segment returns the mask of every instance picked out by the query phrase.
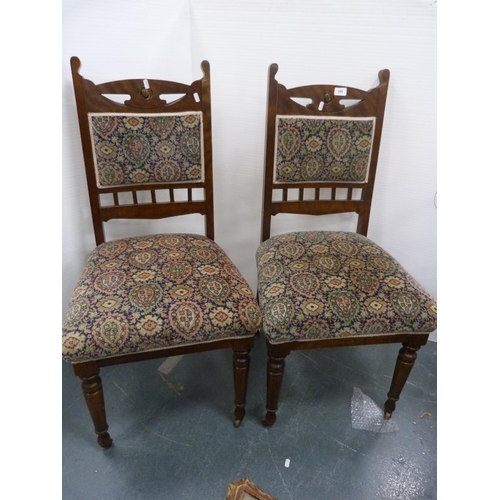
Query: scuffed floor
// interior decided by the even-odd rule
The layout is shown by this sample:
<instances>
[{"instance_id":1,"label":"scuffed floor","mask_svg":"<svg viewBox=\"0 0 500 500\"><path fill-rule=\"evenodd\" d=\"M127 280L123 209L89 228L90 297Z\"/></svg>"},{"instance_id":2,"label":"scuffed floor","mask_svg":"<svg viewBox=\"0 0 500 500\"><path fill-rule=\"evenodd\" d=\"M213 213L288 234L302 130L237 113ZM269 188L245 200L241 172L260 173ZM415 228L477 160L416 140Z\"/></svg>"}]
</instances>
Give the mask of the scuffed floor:
<instances>
[{"instance_id":1,"label":"scuffed floor","mask_svg":"<svg viewBox=\"0 0 500 500\"><path fill-rule=\"evenodd\" d=\"M107 450L99 448L80 388L79 380L74 376L70 365L63 363L62 498L66 500L137 500L225 500L228 483L247 476L262 489L280 500L342 500L435 499L437 486L436 435L436 385L437 344L430 342L419 351L417 361L404 390L393 417L397 431L380 433L352 428L351 401L355 387L381 407L385 400L400 345L389 345L292 352L287 358L277 423L268 430L259 423L265 412L265 339L258 336L252 355L246 417L239 429L232 426L232 352L225 351L197 354L175 359L143 362L101 369L113 447Z\"/></svg>"}]
</instances>

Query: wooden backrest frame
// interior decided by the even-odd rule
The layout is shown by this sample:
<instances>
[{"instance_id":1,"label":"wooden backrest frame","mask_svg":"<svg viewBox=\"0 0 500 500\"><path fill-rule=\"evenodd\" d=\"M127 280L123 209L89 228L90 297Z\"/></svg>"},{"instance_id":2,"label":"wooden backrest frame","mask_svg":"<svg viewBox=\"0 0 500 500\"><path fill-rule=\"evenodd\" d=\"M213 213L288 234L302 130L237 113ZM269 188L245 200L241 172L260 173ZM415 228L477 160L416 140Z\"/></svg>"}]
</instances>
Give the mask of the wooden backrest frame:
<instances>
[{"instance_id":1,"label":"wooden backrest frame","mask_svg":"<svg viewBox=\"0 0 500 500\"><path fill-rule=\"evenodd\" d=\"M269 69L265 165L264 174L263 213L261 242L269 239L271 234L271 217L280 213L318 215L351 212L356 212L358 216L357 233L367 236L371 204L380 144L390 72L386 68L378 73L379 85L375 88L368 91L337 85L312 85L288 89L276 81L278 65L273 63ZM274 165L276 153L276 115L315 117L375 117L375 124L368 178L365 182L311 182L275 183L274 178ZM304 200L304 192L305 188L314 188L315 196L313 200ZM347 188L347 199L337 199L335 194L337 188ZM299 189L298 200L288 200L288 189ZM327 200L320 198L320 189L331 189L331 199ZM340 101L352 99L360 100L355 105L345 107ZM294 98L308 98L313 101L306 106L299 104ZM276 189L282 192L282 201L273 201L273 193ZM361 190L360 199L352 199L353 188ZM337 86L345 90L341 97L335 95Z\"/></svg>"},{"instance_id":2,"label":"wooden backrest frame","mask_svg":"<svg viewBox=\"0 0 500 500\"><path fill-rule=\"evenodd\" d=\"M202 62L203 77L189 85L169 81L148 79L149 89L145 88L144 80L136 79L113 81L96 85L79 74L81 63L77 57L71 57L71 66L82 145L95 238L97 246L105 241L104 227L103 222L116 218L133 219L155 219L197 213L205 216L205 235L214 240L211 114L210 66L207 60ZM115 187L99 187L97 182L89 121L89 113L104 113L168 113L201 112L203 123L203 143L204 175L200 182L139 184ZM133 204L120 204L118 196L119 192L132 192ZM105 207L101 203L101 194L113 193L114 205ZM156 190L167 190L169 194L169 202L156 202ZM128 94L131 98L122 104L106 97L113 94L118 95ZM138 202L137 191L150 191L151 202ZM202 188L205 197L202 201L192 200L192 189ZM174 190L187 190L187 201L175 201ZM164 94L186 94L173 102L167 102L159 97Z\"/></svg>"}]
</instances>

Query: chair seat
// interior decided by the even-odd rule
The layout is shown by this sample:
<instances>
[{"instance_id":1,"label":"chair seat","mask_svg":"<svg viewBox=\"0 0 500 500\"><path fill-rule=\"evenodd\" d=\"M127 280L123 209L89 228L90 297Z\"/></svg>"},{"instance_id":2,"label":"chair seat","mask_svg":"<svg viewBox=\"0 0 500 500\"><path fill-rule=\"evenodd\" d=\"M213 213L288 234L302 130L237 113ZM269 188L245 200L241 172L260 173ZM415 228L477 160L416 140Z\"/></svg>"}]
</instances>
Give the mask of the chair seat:
<instances>
[{"instance_id":1,"label":"chair seat","mask_svg":"<svg viewBox=\"0 0 500 500\"><path fill-rule=\"evenodd\" d=\"M271 343L317 340L346 337L433 332L437 326L437 315L436 302L404 269L392 256L367 238L357 233L344 232L310 231L284 234L266 240L257 250L258 284L258 294L263 317L263 330Z\"/></svg>"},{"instance_id":2,"label":"chair seat","mask_svg":"<svg viewBox=\"0 0 500 500\"><path fill-rule=\"evenodd\" d=\"M192 234L170 234L121 239L102 244L92 252L76 287L63 326L63 357L69 362L76 363L122 355L209 342L253 336L260 327L261 317L258 305L248 284L221 248L208 237Z\"/></svg>"}]
</instances>

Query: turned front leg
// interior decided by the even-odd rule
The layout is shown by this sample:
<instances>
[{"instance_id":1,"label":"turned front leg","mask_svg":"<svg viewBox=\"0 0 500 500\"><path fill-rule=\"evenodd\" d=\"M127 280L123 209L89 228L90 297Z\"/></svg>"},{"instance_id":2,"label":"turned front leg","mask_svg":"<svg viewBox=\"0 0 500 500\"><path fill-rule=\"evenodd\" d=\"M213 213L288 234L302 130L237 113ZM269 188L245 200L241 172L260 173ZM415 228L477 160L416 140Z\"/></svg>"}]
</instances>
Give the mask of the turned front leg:
<instances>
[{"instance_id":1,"label":"turned front leg","mask_svg":"<svg viewBox=\"0 0 500 500\"><path fill-rule=\"evenodd\" d=\"M89 411L93 422L95 431L98 437L97 440L99 445L104 448L108 448L112 445L112 440L108 432L108 426L106 416L102 383L99 373L99 368L95 365L79 366L78 368L75 364L74 369L75 373L82 381L82 388L87 405Z\"/></svg>"},{"instance_id":2,"label":"turned front leg","mask_svg":"<svg viewBox=\"0 0 500 500\"><path fill-rule=\"evenodd\" d=\"M390 419L403 388L412 369L417 358L417 352L420 348L420 346L411 346L406 343L403 343L403 347L400 349L396 364L390 389L388 393L388 398L384 406L386 420Z\"/></svg>"},{"instance_id":3,"label":"turned front leg","mask_svg":"<svg viewBox=\"0 0 500 500\"><path fill-rule=\"evenodd\" d=\"M268 344L267 382L267 396L266 415L262 422L265 427L270 427L275 423L279 397L284 374L286 353L277 348L273 348L272 344Z\"/></svg>"},{"instance_id":4,"label":"turned front leg","mask_svg":"<svg viewBox=\"0 0 500 500\"><path fill-rule=\"evenodd\" d=\"M250 359L249 353L251 349L234 349L233 362L234 387L235 393L234 426L239 427L245 415L246 396L248 383L248 378Z\"/></svg>"}]
</instances>

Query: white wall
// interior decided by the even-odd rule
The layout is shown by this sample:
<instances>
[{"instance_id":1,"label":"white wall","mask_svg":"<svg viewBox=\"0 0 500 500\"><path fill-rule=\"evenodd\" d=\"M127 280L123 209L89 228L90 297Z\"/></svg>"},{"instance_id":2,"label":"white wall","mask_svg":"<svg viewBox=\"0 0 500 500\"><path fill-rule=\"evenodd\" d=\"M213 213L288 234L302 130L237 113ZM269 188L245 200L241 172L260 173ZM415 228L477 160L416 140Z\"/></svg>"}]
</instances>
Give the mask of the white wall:
<instances>
[{"instance_id":1,"label":"white wall","mask_svg":"<svg viewBox=\"0 0 500 500\"><path fill-rule=\"evenodd\" d=\"M62 88L63 92L63 314L86 258L94 244L69 63L70 56L77 55L82 61L81 74L97 83L122 78L163 78L188 83L201 77L200 62L205 58L211 63L215 195L216 239L238 266L255 291L256 287L255 251L259 243L263 169L267 68L273 61L281 66L276 79L288 87L317 83L336 83L367 89L377 85L377 72L385 67L392 70L369 233L369 237L392 253L433 296L437 298L436 279L436 139L436 4L429 0L310 0L306 2L295 0L172 0L102 1L63 0ZM193 215L187 224L170 219L149 223L139 231L202 231L202 220ZM109 238L124 236L136 222L110 222ZM324 220L301 218L301 228L324 227ZM274 232L292 230L287 217L277 218ZM348 216L341 219L341 229L355 229Z\"/></svg>"}]
</instances>

